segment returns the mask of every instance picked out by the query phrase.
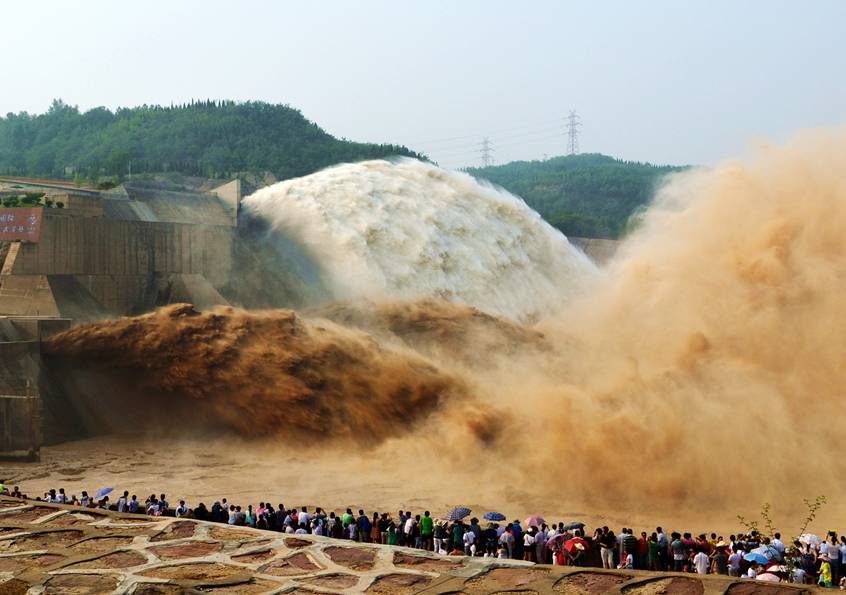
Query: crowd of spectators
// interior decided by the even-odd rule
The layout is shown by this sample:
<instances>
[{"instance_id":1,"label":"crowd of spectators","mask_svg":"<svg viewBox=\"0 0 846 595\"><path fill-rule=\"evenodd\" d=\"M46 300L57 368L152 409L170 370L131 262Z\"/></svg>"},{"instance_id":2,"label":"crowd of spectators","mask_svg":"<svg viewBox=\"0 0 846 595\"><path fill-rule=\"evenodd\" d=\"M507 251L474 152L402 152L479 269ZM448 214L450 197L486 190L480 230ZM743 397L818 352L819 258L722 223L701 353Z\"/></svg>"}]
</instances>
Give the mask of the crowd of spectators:
<instances>
[{"instance_id":1,"label":"crowd of spectators","mask_svg":"<svg viewBox=\"0 0 846 595\"><path fill-rule=\"evenodd\" d=\"M457 518L452 514L443 519L433 517L429 510L419 514L400 509L397 514L347 510L340 514L320 508L275 506L268 502L242 506L221 498L208 507L202 502L191 508L183 499L173 505L164 493L149 495L142 500L125 490L118 498L110 499L111 489L107 493L68 495L60 488L50 490L35 500L135 514L187 518L294 534L309 534L359 542L402 546L427 550L437 554L513 558L544 564L724 575L750 579L846 587L846 538L831 530L824 539L807 533L786 545L778 532L765 537L756 531L729 535L728 539L715 533L694 535L690 533L667 532L660 526L650 533L624 528L617 534L607 527L598 528L591 534L586 534L582 523L548 523L538 516L506 522L504 515L489 512L484 523L474 516L466 521L469 511ZM3 488L5 495L27 499L16 486L10 491Z\"/></svg>"}]
</instances>

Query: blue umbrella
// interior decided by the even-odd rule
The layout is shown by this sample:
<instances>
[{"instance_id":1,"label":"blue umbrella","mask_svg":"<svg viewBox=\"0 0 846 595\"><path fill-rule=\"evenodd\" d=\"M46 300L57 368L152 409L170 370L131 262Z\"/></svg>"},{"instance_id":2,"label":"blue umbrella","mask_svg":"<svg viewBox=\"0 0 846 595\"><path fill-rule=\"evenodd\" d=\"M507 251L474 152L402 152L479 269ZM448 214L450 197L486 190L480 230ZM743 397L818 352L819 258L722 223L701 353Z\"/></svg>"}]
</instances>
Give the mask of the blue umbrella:
<instances>
[{"instance_id":1,"label":"blue umbrella","mask_svg":"<svg viewBox=\"0 0 846 595\"><path fill-rule=\"evenodd\" d=\"M101 499L105 496L113 491L113 487L105 487L96 492L94 499L96 501Z\"/></svg>"},{"instance_id":2,"label":"blue umbrella","mask_svg":"<svg viewBox=\"0 0 846 595\"><path fill-rule=\"evenodd\" d=\"M779 552L774 547L763 545L750 551L754 553L759 553L761 554L770 560L774 558L778 559L780 556Z\"/></svg>"},{"instance_id":3,"label":"blue umbrella","mask_svg":"<svg viewBox=\"0 0 846 595\"><path fill-rule=\"evenodd\" d=\"M507 517L501 513L497 512L486 512L483 518L489 521L505 521Z\"/></svg>"},{"instance_id":4,"label":"blue umbrella","mask_svg":"<svg viewBox=\"0 0 846 595\"><path fill-rule=\"evenodd\" d=\"M749 552L744 555L744 560L755 563L764 565L770 562L770 559L758 552Z\"/></svg>"},{"instance_id":5,"label":"blue umbrella","mask_svg":"<svg viewBox=\"0 0 846 595\"><path fill-rule=\"evenodd\" d=\"M463 507L456 507L449 511L446 517L446 520L451 521L457 521L462 519L470 515L471 511L469 508Z\"/></svg>"}]
</instances>

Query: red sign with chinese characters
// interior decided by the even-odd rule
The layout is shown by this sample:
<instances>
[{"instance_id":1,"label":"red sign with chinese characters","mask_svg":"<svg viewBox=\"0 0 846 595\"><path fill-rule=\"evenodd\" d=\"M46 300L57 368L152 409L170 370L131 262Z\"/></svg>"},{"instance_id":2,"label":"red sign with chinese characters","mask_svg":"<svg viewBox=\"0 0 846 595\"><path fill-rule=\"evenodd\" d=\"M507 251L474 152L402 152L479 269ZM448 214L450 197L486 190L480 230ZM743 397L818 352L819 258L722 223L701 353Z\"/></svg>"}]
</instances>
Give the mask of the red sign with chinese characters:
<instances>
[{"instance_id":1,"label":"red sign with chinese characters","mask_svg":"<svg viewBox=\"0 0 846 595\"><path fill-rule=\"evenodd\" d=\"M42 215L42 208L0 208L0 241L13 241L38 242L40 234Z\"/></svg>"}]
</instances>

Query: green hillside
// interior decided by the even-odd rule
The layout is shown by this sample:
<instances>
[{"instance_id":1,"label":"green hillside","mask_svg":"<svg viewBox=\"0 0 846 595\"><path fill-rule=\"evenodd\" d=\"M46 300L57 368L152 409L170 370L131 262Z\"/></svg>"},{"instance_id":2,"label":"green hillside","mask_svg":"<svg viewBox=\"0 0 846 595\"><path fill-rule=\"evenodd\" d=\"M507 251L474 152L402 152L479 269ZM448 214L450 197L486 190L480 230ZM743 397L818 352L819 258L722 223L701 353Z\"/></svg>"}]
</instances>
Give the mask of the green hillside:
<instances>
[{"instance_id":1,"label":"green hillside","mask_svg":"<svg viewBox=\"0 0 846 595\"><path fill-rule=\"evenodd\" d=\"M523 198L549 222L567 235L606 238L617 238L623 233L631 215L640 207L648 202L661 178L667 174L685 168L672 166L657 166L645 163L621 161L601 154L584 154L557 157L543 161L520 161L498 166L467 169L471 175L488 180Z\"/></svg>"},{"instance_id":2,"label":"green hillside","mask_svg":"<svg viewBox=\"0 0 846 595\"><path fill-rule=\"evenodd\" d=\"M106 176L123 176L131 167L132 173L178 171L185 174L212 177L229 177L235 172L270 171L279 179L305 175L336 163L399 155L420 157L402 146L358 143L335 138L292 107L258 102L207 101L172 107L146 106L118 109L115 113L103 107L83 112L56 99L45 114L12 113L0 118L0 174L14 175L96 179Z\"/></svg>"},{"instance_id":3,"label":"green hillside","mask_svg":"<svg viewBox=\"0 0 846 595\"><path fill-rule=\"evenodd\" d=\"M333 137L292 107L261 102L206 101L171 107L145 106L111 111L102 107L83 112L56 99L45 114L12 113L0 118L0 174L114 182L131 171L136 174L171 172L209 178L229 178L237 174L271 172L278 180L301 176L337 163L395 156L425 157L405 147L396 145L359 143ZM522 197L550 223L569 235L593 237L620 237L631 215L649 200L663 175L683 168L622 161L598 154L585 154L466 170L472 175L489 180Z\"/></svg>"}]
</instances>

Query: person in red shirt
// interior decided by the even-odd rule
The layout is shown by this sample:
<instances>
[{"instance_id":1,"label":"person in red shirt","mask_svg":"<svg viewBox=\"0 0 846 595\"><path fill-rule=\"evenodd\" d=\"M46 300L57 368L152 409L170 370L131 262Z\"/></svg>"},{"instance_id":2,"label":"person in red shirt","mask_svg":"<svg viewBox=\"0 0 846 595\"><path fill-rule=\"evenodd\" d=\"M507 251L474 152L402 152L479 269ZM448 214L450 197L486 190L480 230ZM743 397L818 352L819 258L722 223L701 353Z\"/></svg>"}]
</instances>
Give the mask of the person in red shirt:
<instances>
[{"instance_id":1,"label":"person in red shirt","mask_svg":"<svg viewBox=\"0 0 846 595\"><path fill-rule=\"evenodd\" d=\"M638 558L637 569L648 569L648 554L649 550L647 534L646 532L641 532L638 542Z\"/></svg>"}]
</instances>

